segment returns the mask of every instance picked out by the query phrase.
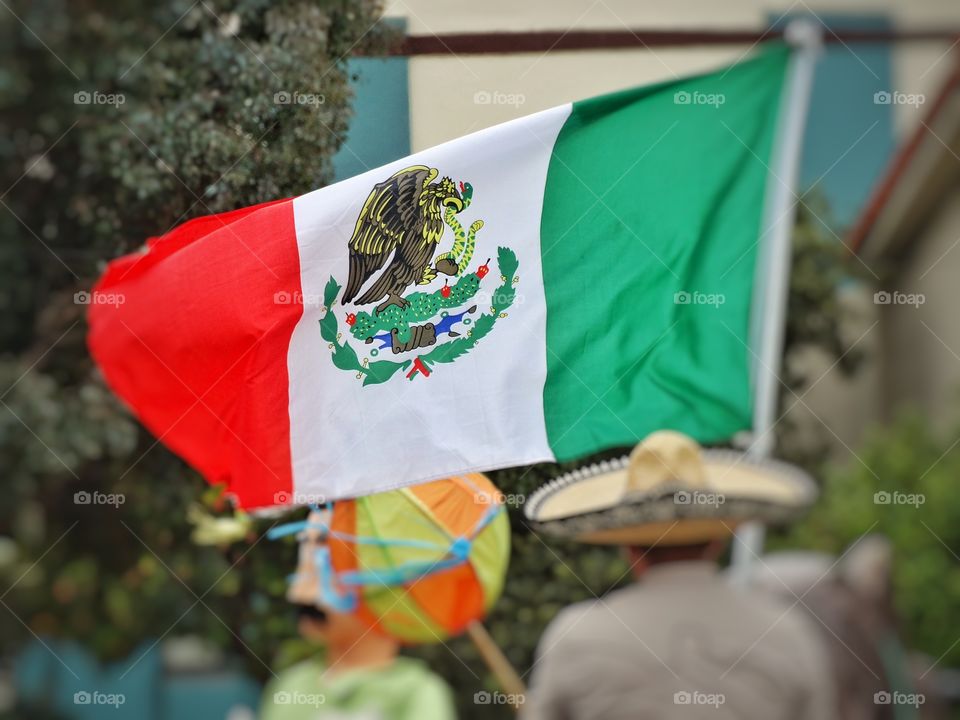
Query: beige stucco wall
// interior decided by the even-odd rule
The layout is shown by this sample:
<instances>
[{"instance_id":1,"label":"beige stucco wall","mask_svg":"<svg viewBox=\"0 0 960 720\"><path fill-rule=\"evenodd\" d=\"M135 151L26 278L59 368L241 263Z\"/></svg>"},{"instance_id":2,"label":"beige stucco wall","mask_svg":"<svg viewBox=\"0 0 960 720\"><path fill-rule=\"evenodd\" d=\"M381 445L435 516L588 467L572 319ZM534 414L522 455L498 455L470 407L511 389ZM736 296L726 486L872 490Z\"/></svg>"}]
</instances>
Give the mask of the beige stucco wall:
<instances>
[{"instance_id":1,"label":"beige stucco wall","mask_svg":"<svg viewBox=\"0 0 960 720\"><path fill-rule=\"evenodd\" d=\"M874 303L872 283L862 282L839 289L844 320L841 330L844 348L848 355L860 354L861 360L853 376L845 376L835 358L818 349L809 349L795 353L791 359L791 368L807 379L807 385L793 394L788 393L782 409L791 432L784 442L790 450L807 452L824 445L831 449L835 458L847 461L871 428L884 422L882 396L880 392L882 373L882 327L879 309Z\"/></svg>"},{"instance_id":2,"label":"beige stucco wall","mask_svg":"<svg viewBox=\"0 0 960 720\"><path fill-rule=\"evenodd\" d=\"M866 431L905 412L916 412L929 419L938 432L954 430L960 417L960 213L960 183L944 196L926 227L907 241L900 259L890 259L890 274L879 267L874 268L884 280L875 282L868 270L866 282L842 290L846 321L844 330L847 346L867 354L855 377L845 379L820 352L800 353L793 361L816 385L806 393L801 393L802 403L792 398L785 404L796 430L792 445L809 448L825 438L837 459L856 462L854 454ZM888 293L893 302L879 304L874 300L876 291Z\"/></svg>"},{"instance_id":3,"label":"beige stucco wall","mask_svg":"<svg viewBox=\"0 0 960 720\"><path fill-rule=\"evenodd\" d=\"M735 61L750 49L746 46L729 47L633 50L487 56L441 56L412 58L410 65L411 129L413 150L419 150L481 128L573 100L622 88L704 71ZM387 4L387 16L405 18L410 34L437 34L457 32L589 29L765 28L771 15L808 9L815 13L882 13L894 19L903 28L960 26L960 7L955 0L812 0L805 2L742 0L672 0L668 3L631 0L486 0L481 3L456 3L449 0L401 0ZM913 43L897 47L894 66L895 90L906 93L921 93L931 97L945 76L949 63L943 57L948 43ZM900 130L911 127L924 107L896 106L895 123ZM499 93L500 103L478 104L473 99L480 93L480 99Z\"/></svg>"},{"instance_id":4,"label":"beige stucco wall","mask_svg":"<svg viewBox=\"0 0 960 720\"><path fill-rule=\"evenodd\" d=\"M882 379L888 414L898 408L911 407L921 411L944 430L960 417L960 274L960 184L946 196L926 229L908 244L906 253L888 290L923 294L923 305L884 305L881 312L884 362Z\"/></svg>"}]
</instances>

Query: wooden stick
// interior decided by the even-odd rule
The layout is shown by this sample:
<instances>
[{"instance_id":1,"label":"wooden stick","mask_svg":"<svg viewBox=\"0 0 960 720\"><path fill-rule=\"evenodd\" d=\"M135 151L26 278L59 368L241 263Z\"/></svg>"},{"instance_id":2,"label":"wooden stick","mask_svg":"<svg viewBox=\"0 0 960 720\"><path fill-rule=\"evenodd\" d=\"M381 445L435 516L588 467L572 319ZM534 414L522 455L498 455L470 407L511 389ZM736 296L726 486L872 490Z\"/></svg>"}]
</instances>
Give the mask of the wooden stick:
<instances>
[{"instance_id":1,"label":"wooden stick","mask_svg":"<svg viewBox=\"0 0 960 720\"><path fill-rule=\"evenodd\" d=\"M522 703L526 693L526 687L520 676L481 622L473 621L467 628L467 633L477 648L485 663L495 676L503 691L507 694L507 698L512 708L517 711Z\"/></svg>"}]
</instances>

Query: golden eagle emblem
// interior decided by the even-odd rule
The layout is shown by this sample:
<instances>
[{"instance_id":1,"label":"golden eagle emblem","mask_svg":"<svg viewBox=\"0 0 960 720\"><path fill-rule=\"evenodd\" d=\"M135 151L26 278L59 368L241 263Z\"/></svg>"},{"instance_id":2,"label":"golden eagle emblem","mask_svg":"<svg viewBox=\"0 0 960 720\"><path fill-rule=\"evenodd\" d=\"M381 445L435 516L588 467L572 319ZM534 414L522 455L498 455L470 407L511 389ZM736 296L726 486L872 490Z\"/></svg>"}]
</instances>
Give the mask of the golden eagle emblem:
<instances>
[{"instance_id":1,"label":"golden eagle emblem","mask_svg":"<svg viewBox=\"0 0 960 720\"><path fill-rule=\"evenodd\" d=\"M376 309L379 314L392 305L404 309L408 303L402 296L403 292L414 283L427 284L440 273L450 276L457 275L457 264L449 258L438 259L435 267L431 267L436 249L444 233L444 214L450 212L459 214L469 203L472 187L461 182L459 191L449 176L437 181L438 169L417 165L400 170L386 180L375 185L363 205L349 243L349 275L342 301L362 305L383 301ZM364 285L379 271L375 281L357 297Z\"/></svg>"}]
</instances>

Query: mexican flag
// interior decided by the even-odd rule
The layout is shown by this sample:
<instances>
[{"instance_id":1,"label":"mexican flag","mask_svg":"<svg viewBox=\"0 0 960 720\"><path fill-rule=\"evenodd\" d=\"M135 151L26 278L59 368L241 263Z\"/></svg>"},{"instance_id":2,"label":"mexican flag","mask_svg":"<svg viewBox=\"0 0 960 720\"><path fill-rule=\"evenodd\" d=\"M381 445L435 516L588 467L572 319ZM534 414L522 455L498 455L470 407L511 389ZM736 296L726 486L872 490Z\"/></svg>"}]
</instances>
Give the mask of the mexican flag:
<instances>
[{"instance_id":1,"label":"mexican flag","mask_svg":"<svg viewBox=\"0 0 960 720\"><path fill-rule=\"evenodd\" d=\"M471 471L571 459L613 446L630 445L655 429L678 429L703 442L722 441L751 426L751 333L764 208L789 50L777 45L722 71L607 95L550 109L440 145L305 195L191 221L110 264L91 295L89 347L108 383L150 431L214 483L223 483L242 507L308 503L361 495Z\"/></svg>"}]
</instances>

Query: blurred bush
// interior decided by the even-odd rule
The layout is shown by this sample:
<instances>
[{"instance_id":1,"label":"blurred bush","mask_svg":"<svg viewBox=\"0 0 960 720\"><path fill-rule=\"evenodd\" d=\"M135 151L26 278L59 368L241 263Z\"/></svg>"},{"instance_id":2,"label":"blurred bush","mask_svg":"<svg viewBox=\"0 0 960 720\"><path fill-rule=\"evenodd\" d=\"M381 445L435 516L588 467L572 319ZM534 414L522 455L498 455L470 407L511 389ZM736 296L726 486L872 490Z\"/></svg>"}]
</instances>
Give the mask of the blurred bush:
<instances>
[{"instance_id":1,"label":"blurred bush","mask_svg":"<svg viewBox=\"0 0 960 720\"><path fill-rule=\"evenodd\" d=\"M894 551L894 597L907 645L938 659L937 668L960 665L960 522L960 495L956 490L960 469L960 447L954 439L947 441L933 432L921 417L905 415L890 427L875 429L853 459L841 467L827 469L823 496L811 515L781 542L790 545L839 554L866 533L882 533L891 540ZM957 431L947 436L956 439Z\"/></svg>"}]
</instances>

